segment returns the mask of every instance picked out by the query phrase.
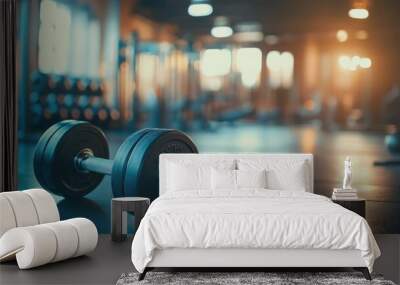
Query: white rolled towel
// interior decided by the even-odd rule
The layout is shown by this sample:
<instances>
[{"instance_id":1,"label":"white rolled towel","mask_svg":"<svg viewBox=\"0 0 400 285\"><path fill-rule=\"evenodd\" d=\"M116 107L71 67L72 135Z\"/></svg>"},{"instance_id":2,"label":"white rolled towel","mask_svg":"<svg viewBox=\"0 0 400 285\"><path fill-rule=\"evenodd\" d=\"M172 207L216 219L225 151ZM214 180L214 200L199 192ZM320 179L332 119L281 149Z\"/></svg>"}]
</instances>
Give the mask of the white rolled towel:
<instances>
[{"instance_id":1,"label":"white rolled towel","mask_svg":"<svg viewBox=\"0 0 400 285\"><path fill-rule=\"evenodd\" d=\"M23 191L13 191L0 193L0 237L9 230L16 227L23 227L46 223L55 222L60 220L60 216L55 202L52 196L46 191L42 189L30 189Z\"/></svg>"},{"instance_id":2,"label":"white rolled towel","mask_svg":"<svg viewBox=\"0 0 400 285\"><path fill-rule=\"evenodd\" d=\"M50 193L42 189L29 189L22 192L22 193L30 195L29 196L33 202L38 218L39 224L55 222L60 220L58 209L54 199Z\"/></svg>"},{"instance_id":3,"label":"white rolled towel","mask_svg":"<svg viewBox=\"0 0 400 285\"><path fill-rule=\"evenodd\" d=\"M10 260L16 257L18 265L20 269L27 269L54 262L86 254L94 250L96 247L98 239L98 234L95 226L90 220L83 218L75 218L67 220L32 226L14 228L7 231L0 239L0 261Z\"/></svg>"},{"instance_id":4,"label":"white rolled towel","mask_svg":"<svg viewBox=\"0 0 400 285\"><path fill-rule=\"evenodd\" d=\"M4 196L0 195L0 237L6 232L11 229L16 227L17 226L16 221L11 204L10 204L9 200L4 197Z\"/></svg>"}]
</instances>

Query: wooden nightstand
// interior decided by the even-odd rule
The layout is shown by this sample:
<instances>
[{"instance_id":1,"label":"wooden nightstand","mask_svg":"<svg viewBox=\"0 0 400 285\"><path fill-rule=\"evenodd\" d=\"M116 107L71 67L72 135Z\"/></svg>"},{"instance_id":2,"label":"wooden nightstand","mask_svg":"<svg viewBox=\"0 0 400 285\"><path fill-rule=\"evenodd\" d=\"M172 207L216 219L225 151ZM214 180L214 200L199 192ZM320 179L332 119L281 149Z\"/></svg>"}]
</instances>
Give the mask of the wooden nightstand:
<instances>
[{"instance_id":1,"label":"wooden nightstand","mask_svg":"<svg viewBox=\"0 0 400 285\"><path fill-rule=\"evenodd\" d=\"M357 198L359 199L347 200L337 200L332 199L333 202L338 204L347 209L352 211L356 213L364 218L366 217L366 200L361 198Z\"/></svg>"}]
</instances>

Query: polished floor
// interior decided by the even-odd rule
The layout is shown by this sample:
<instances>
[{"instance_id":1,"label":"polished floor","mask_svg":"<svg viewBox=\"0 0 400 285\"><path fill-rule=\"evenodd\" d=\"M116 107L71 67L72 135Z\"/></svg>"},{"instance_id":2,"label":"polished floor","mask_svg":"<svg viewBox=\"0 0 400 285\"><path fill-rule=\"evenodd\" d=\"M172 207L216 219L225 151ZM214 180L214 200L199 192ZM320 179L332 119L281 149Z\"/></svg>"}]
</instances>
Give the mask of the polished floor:
<instances>
[{"instance_id":1,"label":"polished floor","mask_svg":"<svg viewBox=\"0 0 400 285\"><path fill-rule=\"evenodd\" d=\"M400 234L400 167L376 167L372 165L375 160L393 157L384 149L384 136L380 134L357 131L344 131L326 132L313 125L291 127L283 126L266 126L241 123L234 125L220 125L208 131L201 131L189 133L201 152L223 152L228 153L249 152L292 153L301 152L314 154L315 176L315 193L330 196L333 187L338 187L341 183L343 168L343 162L346 156L351 156L353 163L353 186L357 188L360 196L367 199L367 219L374 233L378 234ZM112 197L109 177L105 177L100 186L84 198L69 200L55 195L62 218L81 216L89 218L94 221L101 233L110 233L110 201ZM19 188L23 189L35 187L40 187L33 174L32 163L35 139L28 141L21 142L19 146ZM129 133L125 132L108 132L112 156Z\"/></svg>"},{"instance_id":2,"label":"polished floor","mask_svg":"<svg viewBox=\"0 0 400 285\"><path fill-rule=\"evenodd\" d=\"M106 284L115 284L122 273L134 272L134 268L130 259L130 249L132 237L123 242L119 243L112 242L109 235L100 235L98 244L96 250L85 256L80 257L27 270L19 270L15 262L16 261L0 264L0 285L33 285L56 284L95 284L99 285ZM375 262L374 269L374 273L383 275L386 280L392 280L398 285L400 281L400 235L376 235L376 239L383 255ZM298 271L314 272L327 271L331 271L336 272L353 270L349 268L331 268L327 269L317 268L268 268L263 270L271 272Z\"/></svg>"},{"instance_id":3,"label":"polished floor","mask_svg":"<svg viewBox=\"0 0 400 285\"><path fill-rule=\"evenodd\" d=\"M96 250L86 256L83 256L48 265L27 270L19 270L15 262L8 262L0 265L0 285L22 285L28 284L32 285L51 284L115 284L122 273L134 271L134 267L130 261L130 251L131 239L121 243L113 243L109 235L100 235Z\"/></svg>"}]
</instances>

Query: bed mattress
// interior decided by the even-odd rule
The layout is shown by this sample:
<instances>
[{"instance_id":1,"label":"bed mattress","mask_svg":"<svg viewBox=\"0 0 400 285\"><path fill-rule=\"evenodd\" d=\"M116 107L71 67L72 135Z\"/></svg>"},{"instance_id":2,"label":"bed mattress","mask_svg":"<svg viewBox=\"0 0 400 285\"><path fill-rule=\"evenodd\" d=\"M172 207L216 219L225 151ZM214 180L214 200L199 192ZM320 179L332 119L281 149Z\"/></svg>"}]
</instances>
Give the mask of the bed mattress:
<instances>
[{"instance_id":1,"label":"bed mattress","mask_svg":"<svg viewBox=\"0 0 400 285\"><path fill-rule=\"evenodd\" d=\"M381 254L366 220L360 216L334 203L326 197L306 192L253 189L247 189L234 192L222 192L218 195L209 195L195 191L173 192L164 194L153 202L138 228L132 244L132 261L137 271L142 272L153 258L156 250L171 249L175 248L182 249L306 249L359 250L366 266L372 271L374 260Z\"/></svg>"}]
</instances>

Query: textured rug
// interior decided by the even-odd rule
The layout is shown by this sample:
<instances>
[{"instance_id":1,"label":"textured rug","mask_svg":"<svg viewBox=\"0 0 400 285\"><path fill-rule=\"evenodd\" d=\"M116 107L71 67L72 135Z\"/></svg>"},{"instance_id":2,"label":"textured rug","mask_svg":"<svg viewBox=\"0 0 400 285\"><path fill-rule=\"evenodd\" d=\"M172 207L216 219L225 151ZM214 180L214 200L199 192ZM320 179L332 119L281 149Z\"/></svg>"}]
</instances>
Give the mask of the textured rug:
<instances>
[{"instance_id":1,"label":"textured rug","mask_svg":"<svg viewBox=\"0 0 400 285\"><path fill-rule=\"evenodd\" d=\"M384 280L382 276L372 274L373 280L371 281L366 280L361 273L357 272L281 272L277 273L273 272L148 272L144 280L138 282L138 273L134 273L122 274L116 285L129 285L138 284L142 285L149 284L155 284L159 285L168 284L174 285L195 284L232 285L239 284L266 284L270 285L315 284L340 285L355 284L363 284L396 285L392 281Z\"/></svg>"}]
</instances>

